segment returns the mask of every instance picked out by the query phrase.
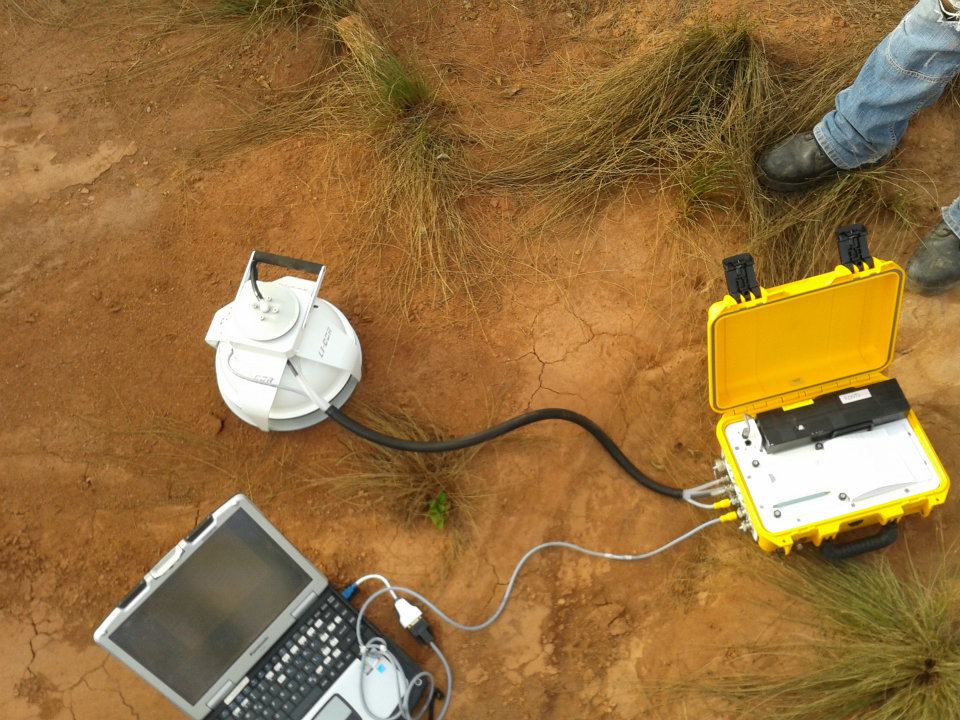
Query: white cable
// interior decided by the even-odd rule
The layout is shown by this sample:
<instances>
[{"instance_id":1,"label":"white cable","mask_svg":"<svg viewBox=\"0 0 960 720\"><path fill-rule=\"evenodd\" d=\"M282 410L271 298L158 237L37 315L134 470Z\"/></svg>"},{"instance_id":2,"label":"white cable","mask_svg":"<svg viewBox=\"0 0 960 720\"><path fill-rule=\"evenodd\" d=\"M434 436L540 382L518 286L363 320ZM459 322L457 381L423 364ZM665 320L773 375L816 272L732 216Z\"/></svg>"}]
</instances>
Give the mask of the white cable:
<instances>
[{"instance_id":1,"label":"white cable","mask_svg":"<svg viewBox=\"0 0 960 720\"><path fill-rule=\"evenodd\" d=\"M720 486L727 481L724 480L714 480L700 485L685 489L682 492L684 499L696 496L711 495L716 495L723 494L724 490Z\"/></svg>"},{"instance_id":2,"label":"white cable","mask_svg":"<svg viewBox=\"0 0 960 720\"><path fill-rule=\"evenodd\" d=\"M382 583L386 588L390 589L390 593L394 600L399 599L395 592L393 592L390 582L382 575L378 574L368 574L354 581L353 585L358 586L370 580L376 580Z\"/></svg>"},{"instance_id":3,"label":"white cable","mask_svg":"<svg viewBox=\"0 0 960 720\"><path fill-rule=\"evenodd\" d=\"M291 360L288 359L287 364L293 372L295 378L308 398L317 405L321 411L325 411L330 407L330 403L321 398L310 386L303 377L301 373L296 367Z\"/></svg>"},{"instance_id":4,"label":"white cable","mask_svg":"<svg viewBox=\"0 0 960 720\"><path fill-rule=\"evenodd\" d=\"M511 596L522 568L531 557L547 548L561 548L598 558L619 561L638 561L654 557L710 527L723 521L719 518L715 518L697 526L672 540L652 550L638 554L618 554L592 550L566 541L551 541L540 544L527 551L515 566L498 607L490 617L476 625L468 625L454 620L431 601L418 592L406 587L389 585L374 592L365 600L357 614L356 629L357 637L361 650L361 660L368 652L368 645L364 643L361 632L363 618L372 602L385 593L406 595L419 601L428 608L439 618L451 626L464 631L475 632L485 629L491 625L503 614ZM449 664L434 642L430 646L439 657L447 676L446 691L443 705L435 720L444 720L452 696L452 674ZM406 702L412 691L412 680L400 694L400 709L388 718L377 718L377 720L396 720L401 717L405 720L419 720L423 707L416 717L411 717ZM427 696L427 703L432 702L432 696ZM361 696L363 699L363 685L361 681ZM425 676L422 672L418 677Z\"/></svg>"},{"instance_id":5,"label":"white cable","mask_svg":"<svg viewBox=\"0 0 960 720\"><path fill-rule=\"evenodd\" d=\"M385 640L379 637L374 637L361 647L360 659L361 665L359 692L362 706L367 715L375 720L397 720L401 717L405 720L419 720L430 706L427 702L415 716L409 713L410 696L414 689L422 684L423 679L427 681L427 697L432 698L435 686L434 678L431 673L424 671L419 672L407 683L401 664L389 649ZM381 716L375 713L369 706L366 699L364 679L366 675L365 669L368 659L375 664L385 659L389 662L396 672L397 687L399 700L398 709L388 716Z\"/></svg>"}]
</instances>

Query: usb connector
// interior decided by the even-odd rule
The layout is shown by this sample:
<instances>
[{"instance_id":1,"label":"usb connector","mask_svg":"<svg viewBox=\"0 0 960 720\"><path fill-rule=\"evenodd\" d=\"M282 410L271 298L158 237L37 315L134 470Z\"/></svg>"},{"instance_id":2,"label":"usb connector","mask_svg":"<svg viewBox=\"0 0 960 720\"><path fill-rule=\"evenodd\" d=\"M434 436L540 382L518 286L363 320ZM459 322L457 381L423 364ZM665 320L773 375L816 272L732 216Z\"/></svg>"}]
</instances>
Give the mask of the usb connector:
<instances>
[{"instance_id":1,"label":"usb connector","mask_svg":"<svg viewBox=\"0 0 960 720\"><path fill-rule=\"evenodd\" d=\"M398 618L401 625L412 636L423 644L428 646L432 644L434 640L429 626L427 622L423 617L422 611L404 598L399 598L394 603Z\"/></svg>"}]
</instances>

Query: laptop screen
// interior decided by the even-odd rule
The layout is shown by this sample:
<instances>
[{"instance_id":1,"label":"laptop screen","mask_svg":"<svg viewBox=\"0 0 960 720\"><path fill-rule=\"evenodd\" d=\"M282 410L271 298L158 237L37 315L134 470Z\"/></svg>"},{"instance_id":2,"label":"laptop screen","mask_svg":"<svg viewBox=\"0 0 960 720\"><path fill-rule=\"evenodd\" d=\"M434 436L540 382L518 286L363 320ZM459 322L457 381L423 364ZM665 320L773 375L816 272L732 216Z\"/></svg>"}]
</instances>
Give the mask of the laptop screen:
<instances>
[{"instance_id":1,"label":"laptop screen","mask_svg":"<svg viewBox=\"0 0 960 720\"><path fill-rule=\"evenodd\" d=\"M288 606L311 581L308 575L244 510L238 510L206 538L202 543L112 634L113 641L191 704L195 704Z\"/></svg>"}]
</instances>

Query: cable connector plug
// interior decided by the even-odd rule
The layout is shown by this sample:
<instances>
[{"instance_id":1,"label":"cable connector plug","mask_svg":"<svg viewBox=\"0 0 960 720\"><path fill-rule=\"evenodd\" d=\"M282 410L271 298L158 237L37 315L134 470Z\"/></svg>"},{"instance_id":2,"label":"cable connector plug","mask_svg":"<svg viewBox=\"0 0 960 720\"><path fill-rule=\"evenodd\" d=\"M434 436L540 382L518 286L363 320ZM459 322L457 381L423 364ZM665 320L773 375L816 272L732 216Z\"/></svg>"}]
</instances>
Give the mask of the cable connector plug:
<instances>
[{"instance_id":1,"label":"cable connector plug","mask_svg":"<svg viewBox=\"0 0 960 720\"><path fill-rule=\"evenodd\" d=\"M422 611L404 598L398 598L394 604L397 615L400 623L403 628L408 630L418 621L422 618Z\"/></svg>"},{"instance_id":2,"label":"cable connector plug","mask_svg":"<svg viewBox=\"0 0 960 720\"><path fill-rule=\"evenodd\" d=\"M422 644L429 646L433 641L432 633L427 622L423 617L422 611L404 598L398 598L394 604L400 624L403 628Z\"/></svg>"}]
</instances>

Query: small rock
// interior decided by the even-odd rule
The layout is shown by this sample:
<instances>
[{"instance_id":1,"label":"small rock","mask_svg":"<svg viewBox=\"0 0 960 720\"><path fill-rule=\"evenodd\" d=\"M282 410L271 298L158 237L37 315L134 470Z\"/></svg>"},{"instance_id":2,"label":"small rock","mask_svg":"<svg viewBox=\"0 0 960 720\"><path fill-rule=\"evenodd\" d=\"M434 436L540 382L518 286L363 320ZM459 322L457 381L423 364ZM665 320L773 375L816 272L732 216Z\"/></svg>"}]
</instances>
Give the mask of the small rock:
<instances>
[{"instance_id":1,"label":"small rock","mask_svg":"<svg viewBox=\"0 0 960 720\"><path fill-rule=\"evenodd\" d=\"M83 189L82 187L79 191L80 194L89 194L89 189L85 187Z\"/></svg>"},{"instance_id":2,"label":"small rock","mask_svg":"<svg viewBox=\"0 0 960 720\"><path fill-rule=\"evenodd\" d=\"M222 431L224 424L223 418L213 413L208 413L199 419L200 431L207 436L214 436L218 434Z\"/></svg>"},{"instance_id":3,"label":"small rock","mask_svg":"<svg viewBox=\"0 0 960 720\"><path fill-rule=\"evenodd\" d=\"M510 98L515 96L522 90L522 86L516 85L507 88L500 93L502 97Z\"/></svg>"}]
</instances>

